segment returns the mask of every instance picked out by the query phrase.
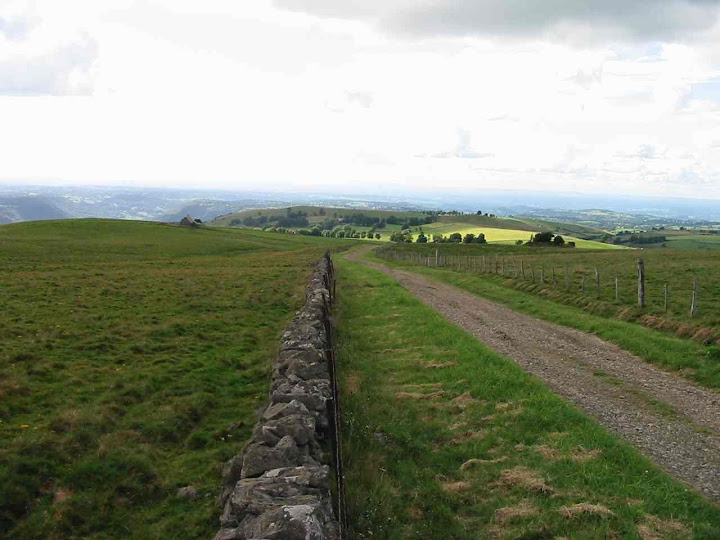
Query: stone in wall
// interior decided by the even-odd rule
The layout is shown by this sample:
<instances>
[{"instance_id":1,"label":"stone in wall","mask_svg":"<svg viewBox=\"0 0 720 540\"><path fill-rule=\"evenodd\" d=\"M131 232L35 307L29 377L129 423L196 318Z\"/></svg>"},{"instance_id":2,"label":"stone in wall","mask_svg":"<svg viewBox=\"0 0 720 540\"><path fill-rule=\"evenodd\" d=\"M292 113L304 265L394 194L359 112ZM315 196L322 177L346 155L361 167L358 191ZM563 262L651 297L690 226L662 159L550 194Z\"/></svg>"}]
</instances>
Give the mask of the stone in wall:
<instances>
[{"instance_id":1,"label":"stone in wall","mask_svg":"<svg viewBox=\"0 0 720 540\"><path fill-rule=\"evenodd\" d=\"M280 350L274 361L269 405L262 414L241 454L234 457L225 467L223 477L221 528L215 540L333 540L339 538L340 528L333 511L329 480L331 472L326 460L330 421L328 414L333 389L327 352L331 345L330 327L328 317L333 268L328 256L318 263L308 285L305 304L282 335Z\"/></svg>"}]
</instances>

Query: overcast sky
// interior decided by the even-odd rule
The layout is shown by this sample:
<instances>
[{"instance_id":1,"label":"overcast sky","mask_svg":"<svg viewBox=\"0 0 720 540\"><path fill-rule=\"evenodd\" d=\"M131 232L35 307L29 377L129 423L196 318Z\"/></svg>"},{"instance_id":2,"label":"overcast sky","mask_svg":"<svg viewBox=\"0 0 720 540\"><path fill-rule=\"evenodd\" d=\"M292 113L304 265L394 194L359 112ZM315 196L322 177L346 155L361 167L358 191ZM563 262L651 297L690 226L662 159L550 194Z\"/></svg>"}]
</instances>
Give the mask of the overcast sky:
<instances>
[{"instance_id":1,"label":"overcast sky","mask_svg":"<svg viewBox=\"0 0 720 540\"><path fill-rule=\"evenodd\" d=\"M418 191L431 188L527 188L585 192L634 193L720 198L720 0L62 0L0 0L0 183L104 184L319 190L359 184L376 193L385 187Z\"/></svg>"}]
</instances>

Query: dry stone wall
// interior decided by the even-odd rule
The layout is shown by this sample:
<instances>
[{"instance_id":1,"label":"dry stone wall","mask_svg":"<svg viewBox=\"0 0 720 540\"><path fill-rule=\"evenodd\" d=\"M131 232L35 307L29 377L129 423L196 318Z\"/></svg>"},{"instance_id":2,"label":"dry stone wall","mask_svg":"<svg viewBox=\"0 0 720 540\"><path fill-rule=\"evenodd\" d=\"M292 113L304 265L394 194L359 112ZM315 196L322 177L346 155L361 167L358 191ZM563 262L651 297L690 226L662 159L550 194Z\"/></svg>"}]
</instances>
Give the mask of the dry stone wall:
<instances>
[{"instance_id":1,"label":"dry stone wall","mask_svg":"<svg viewBox=\"0 0 720 540\"><path fill-rule=\"evenodd\" d=\"M242 451L227 464L223 476L221 528L215 540L335 540L341 537L340 527L330 490L332 458L335 454L337 408L332 351L332 337L328 314L334 288L333 265L327 254L316 266L307 289L305 304L284 332L279 352L274 361L269 403L255 427L251 438Z\"/></svg>"}]
</instances>

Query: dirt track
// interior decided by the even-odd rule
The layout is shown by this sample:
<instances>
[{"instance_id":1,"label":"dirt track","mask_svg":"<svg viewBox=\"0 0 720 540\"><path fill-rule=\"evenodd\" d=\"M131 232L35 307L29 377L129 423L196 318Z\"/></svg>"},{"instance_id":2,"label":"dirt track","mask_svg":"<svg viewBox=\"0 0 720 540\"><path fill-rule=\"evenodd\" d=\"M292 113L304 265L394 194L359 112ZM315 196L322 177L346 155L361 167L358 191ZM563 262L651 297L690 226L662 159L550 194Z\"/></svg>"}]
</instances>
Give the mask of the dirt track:
<instances>
[{"instance_id":1,"label":"dirt track","mask_svg":"<svg viewBox=\"0 0 720 540\"><path fill-rule=\"evenodd\" d=\"M418 298L495 350L511 358L525 370L541 378L558 394L573 402L601 424L628 440L661 467L677 478L685 481L712 500L720 501L720 395L653 366L612 344L603 341L595 336L533 318L449 285L407 271L394 269L360 258L364 250L348 253L347 258L368 265L391 276Z\"/></svg>"}]
</instances>

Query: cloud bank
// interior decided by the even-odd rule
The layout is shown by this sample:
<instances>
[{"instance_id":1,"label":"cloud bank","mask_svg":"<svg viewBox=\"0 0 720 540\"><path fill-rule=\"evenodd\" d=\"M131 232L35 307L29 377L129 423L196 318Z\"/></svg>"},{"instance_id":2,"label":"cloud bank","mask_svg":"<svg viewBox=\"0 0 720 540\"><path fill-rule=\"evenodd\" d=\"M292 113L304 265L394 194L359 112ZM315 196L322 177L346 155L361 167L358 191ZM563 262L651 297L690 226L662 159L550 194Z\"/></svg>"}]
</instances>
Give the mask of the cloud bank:
<instances>
[{"instance_id":1,"label":"cloud bank","mask_svg":"<svg viewBox=\"0 0 720 540\"><path fill-rule=\"evenodd\" d=\"M423 36L478 36L528 38L552 38L589 41L608 39L677 41L691 38L697 33L711 29L718 19L720 4L719 0L610 0L598 1L576 0L546 0L535 2L524 0L351 0L277 0L277 5L283 8L308 13L322 17L344 18L371 21L387 32Z\"/></svg>"}]
</instances>

